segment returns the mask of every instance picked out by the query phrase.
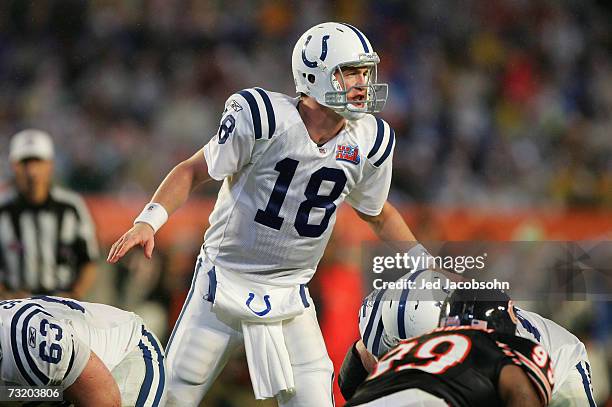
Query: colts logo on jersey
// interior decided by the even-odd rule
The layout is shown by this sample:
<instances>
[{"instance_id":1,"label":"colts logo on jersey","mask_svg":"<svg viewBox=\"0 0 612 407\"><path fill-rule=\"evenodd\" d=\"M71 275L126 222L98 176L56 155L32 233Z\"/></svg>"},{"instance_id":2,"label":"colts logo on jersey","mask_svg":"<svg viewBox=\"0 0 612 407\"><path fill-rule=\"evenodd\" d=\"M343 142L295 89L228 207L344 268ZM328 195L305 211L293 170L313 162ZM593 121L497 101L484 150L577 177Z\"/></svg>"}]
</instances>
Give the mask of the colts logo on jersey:
<instances>
[{"instance_id":1,"label":"colts logo on jersey","mask_svg":"<svg viewBox=\"0 0 612 407\"><path fill-rule=\"evenodd\" d=\"M344 145L337 145L336 160L346 161L355 164L360 164L360 159L359 150L358 146Z\"/></svg>"}]
</instances>

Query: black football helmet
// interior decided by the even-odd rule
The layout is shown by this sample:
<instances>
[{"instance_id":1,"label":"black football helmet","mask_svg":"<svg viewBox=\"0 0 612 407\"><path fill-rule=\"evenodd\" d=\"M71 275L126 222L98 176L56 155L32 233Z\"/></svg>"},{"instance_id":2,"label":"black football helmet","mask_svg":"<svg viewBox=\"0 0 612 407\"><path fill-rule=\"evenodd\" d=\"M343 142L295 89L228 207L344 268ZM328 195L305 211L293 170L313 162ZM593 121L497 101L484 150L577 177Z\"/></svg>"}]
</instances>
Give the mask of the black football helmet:
<instances>
[{"instance_id":1,"label":"black football helmet","mask_svg":"<svg viewBox=\"0 0 612 407\"><path fill-rule=\"evenodd\" d=\"M456 289L444 302L440 315L439 327L454 326L467 326L493 329L498 332L508 334L515 335L517 321L514 311L512 302L509 296L504 292L500 290L486 289Z\"/></svg>"}]
</instances>

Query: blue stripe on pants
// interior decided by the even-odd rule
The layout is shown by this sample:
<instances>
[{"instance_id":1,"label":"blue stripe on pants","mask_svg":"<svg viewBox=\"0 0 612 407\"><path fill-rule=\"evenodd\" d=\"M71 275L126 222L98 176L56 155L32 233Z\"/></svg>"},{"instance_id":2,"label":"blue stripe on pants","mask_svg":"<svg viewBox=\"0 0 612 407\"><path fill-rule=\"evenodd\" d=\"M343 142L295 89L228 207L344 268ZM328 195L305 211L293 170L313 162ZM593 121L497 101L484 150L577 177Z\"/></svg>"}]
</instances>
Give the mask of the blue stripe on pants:
<instances>
[{"instance_id":1,"label":"blue stripe on pants","mask_svg":"<svg viewBox=\"0 0 612 407\"><path fill-rule=\"evenodd\" d=\"M583 385L589 402L589 406L592 407L596 407L596 405L594 401L591 389L591 384L589 379L584 369L581 364L583 362L579 362L576 366L576 367L580 374L582 378ZM588 368L588 364L585 363Z\"/></svg>"},{"instance_id":2,"label":"blue stripe on pants","mask_svg":"<svg viewBox=\"0 0 612 407\"><path fill-rule=\"evenodd\" d=\"M148 398L150 392L154 374L153 371L152 358L150 350L147 347L142 340L138 343L138 347L142 350L143 354L143 358L145 363L145 377L142 385L140 389L138 397L136 403L136 407L144 407L145 403Z\"/></svg>"},{"instance_id":3,"label":"blue stripe on pants","mask_svg":"<svg viewBox=\"0 0 612 407\"><path fill-rule=\"evenodd\" d=\"M156 393L152 406L155 407L159 406L164 389L165 385L165 376L164 355L158 342L156 338L142 326L142 334L147 337L147 338L152 345L155 350L157 357L157 362L159 370L159 376Z\"/></svg>"}]
</instances>

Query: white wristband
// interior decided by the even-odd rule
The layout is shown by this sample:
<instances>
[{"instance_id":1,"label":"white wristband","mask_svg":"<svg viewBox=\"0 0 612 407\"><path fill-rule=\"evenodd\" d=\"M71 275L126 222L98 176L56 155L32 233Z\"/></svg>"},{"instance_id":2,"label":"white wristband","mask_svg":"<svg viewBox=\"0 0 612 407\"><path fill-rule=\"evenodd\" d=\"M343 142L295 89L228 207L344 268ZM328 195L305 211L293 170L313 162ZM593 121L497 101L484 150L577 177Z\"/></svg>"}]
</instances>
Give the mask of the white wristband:
<instances>
[{"instance_id":1,"label":"white wristband","mask_svg":"<svg viewBox=\"0 0 612 407\"><path fill-rule=\"evenodd\" d=\"M145 223L151 226L155 233L164 225L168 218L168 214L165 208L161 204L157 203L148 203L145 207L141 213L135 219L133 224L140 223Z\"/></svg>"}]
</instances>

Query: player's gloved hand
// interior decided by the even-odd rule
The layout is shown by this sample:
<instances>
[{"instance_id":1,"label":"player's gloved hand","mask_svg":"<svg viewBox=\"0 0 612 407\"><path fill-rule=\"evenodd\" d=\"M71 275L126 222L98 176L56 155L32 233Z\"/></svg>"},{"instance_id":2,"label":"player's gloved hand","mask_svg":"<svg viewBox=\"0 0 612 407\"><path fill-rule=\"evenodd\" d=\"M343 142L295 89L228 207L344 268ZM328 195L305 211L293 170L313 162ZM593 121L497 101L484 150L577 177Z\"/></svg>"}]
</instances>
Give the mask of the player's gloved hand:
<instances>
[{"instance_id":1,"label":"player's gloved hand","mask_svg":"<svg viewBox=\"0 0 612 407\"><path fill-rule=\"evenodd\" d=\"M115 263L120 259L132 248L137 245L143 246L145 255L149 260L152 256L154 245L154 230L149 224L142 222L137 223L117 240L111 247L107 260L110 263Z\"/></svg>"}]
</instances>

